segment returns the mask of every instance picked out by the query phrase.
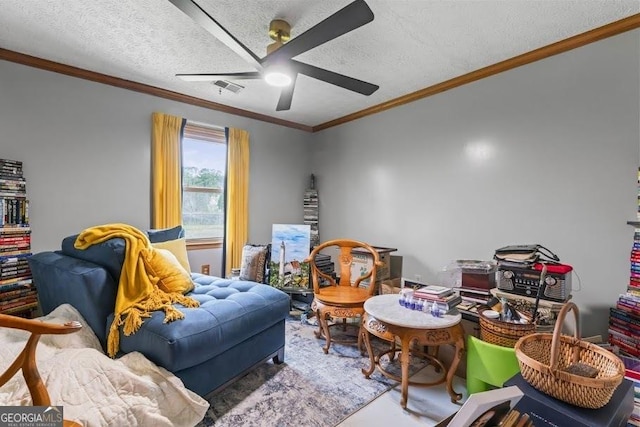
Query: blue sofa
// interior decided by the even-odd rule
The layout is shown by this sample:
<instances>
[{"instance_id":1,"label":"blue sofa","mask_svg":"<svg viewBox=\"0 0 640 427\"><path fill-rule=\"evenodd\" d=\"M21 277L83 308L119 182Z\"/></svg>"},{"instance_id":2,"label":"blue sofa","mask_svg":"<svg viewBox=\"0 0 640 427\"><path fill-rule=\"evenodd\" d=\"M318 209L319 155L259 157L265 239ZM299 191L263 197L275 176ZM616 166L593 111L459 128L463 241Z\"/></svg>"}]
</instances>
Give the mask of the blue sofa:
<instances>
[{"instance_id":1,"label":"blue sofa","mask_svg":"<svg viewBox=\"0 0 640 427\"><path fill-rule=\"evenodd\" d=\"M141 352L150 360L172 372L182 380L186 387L202 396L208 395L240 377L257 365L270 359L277 363L284 362L285 319L289 312L289 295L270 286L249 281L231 280L191 273L196 287L189 295L200 302L200 308L177 307L185 314L184 319L164 324L164 312L154 312L137 332L127 337L120 333L120 350L122 354L135 351ZM117 287L125 250L124 240L115 238L81 251L73 247L76 236L69 236L63 240L61 250L36 253L28 259L43 314L47 314L64 302L70 304L80 312L106 349L106 339L113 316ZM151 242L167 239L167 235L150 235Z\"/></svg>"}]
</instances>

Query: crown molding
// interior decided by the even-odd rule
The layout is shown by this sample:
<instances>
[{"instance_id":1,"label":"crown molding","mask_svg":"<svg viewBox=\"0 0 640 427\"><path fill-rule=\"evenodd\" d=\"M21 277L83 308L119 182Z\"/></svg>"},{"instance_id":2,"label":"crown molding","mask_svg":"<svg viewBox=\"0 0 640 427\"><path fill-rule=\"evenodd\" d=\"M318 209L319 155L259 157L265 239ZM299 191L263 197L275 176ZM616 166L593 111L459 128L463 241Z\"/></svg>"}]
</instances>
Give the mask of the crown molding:
<instances>
[{"instance_id":1,"label":"crown molding","mask_svg":"<svg viewBox=\"0 0 640 427\"><path fill-rule=\"evenodd\" d=\"M313 127L313 132L317 132L406 104L488 77L559 54L623 33L640 27L640 14L636 14L629 17L543 47L534 50L497 63L440 83L345 116Z\"/></svg>"},{"instance_id":2,"label":"crown molding","mask_svg":"<svg viewBox=\"0 0 640 427\"><path fill-rule=\"evenodd\" d=\"M534 50L477 70L368 108L315 126L309 126L264 115L163 89L156 87L91 71L0 48L0 59L45 70L117 87L201 107L308 132L317 132L422 99L479 80L596 42L640 27L640 14L635 14L629 17Z\"/></svg>"},{"instance_id":3,"label":"crown molding","mask_svg":"<svg viewBox=\"0 0 640 427\"><path fill-rule=\"evenodd\" d=\"M180 102L222 112L288 127L311 132L312 127L289 121L283 120L237 108L232 107L199 98L186 95L152 86L79 68L0 48L0 59L44 70L67 75L104 84Z\"/></svg>"}]
</instances>

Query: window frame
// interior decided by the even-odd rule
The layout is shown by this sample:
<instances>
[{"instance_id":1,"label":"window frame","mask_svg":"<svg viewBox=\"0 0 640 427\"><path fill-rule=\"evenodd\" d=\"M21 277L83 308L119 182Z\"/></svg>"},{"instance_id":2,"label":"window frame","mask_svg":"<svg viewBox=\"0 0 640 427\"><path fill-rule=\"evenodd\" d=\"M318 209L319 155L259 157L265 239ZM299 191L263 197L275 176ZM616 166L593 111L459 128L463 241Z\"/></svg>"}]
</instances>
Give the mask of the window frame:
<instances>
[{"instance_id":1,"label":"window frame","mask_svg":"<svg viewBox=\"0 0 640 427\"><path fill-rule=\"evenodd\" d=\"M225 128L210 125L187 120L183 130L182 140L187 139L196 140L205 143L223 144L228 150L228 143ZM222 248L224 243L226 228L226 211L227 209L225 196L224 204L223 237L186 238L187 249L207 249ZM227 168L223 171L225 175L225 181L222 186L213 188L197 186L185 186L182 181L184 174L185 165L181 164L181 189L183 202L185 192L199 193L220 194L225 195L226 180ZM184 145L181 150L181 156L183 156ZM181 207L181 215L183 215L183 207Z\"/></svg>"}]
</instances>

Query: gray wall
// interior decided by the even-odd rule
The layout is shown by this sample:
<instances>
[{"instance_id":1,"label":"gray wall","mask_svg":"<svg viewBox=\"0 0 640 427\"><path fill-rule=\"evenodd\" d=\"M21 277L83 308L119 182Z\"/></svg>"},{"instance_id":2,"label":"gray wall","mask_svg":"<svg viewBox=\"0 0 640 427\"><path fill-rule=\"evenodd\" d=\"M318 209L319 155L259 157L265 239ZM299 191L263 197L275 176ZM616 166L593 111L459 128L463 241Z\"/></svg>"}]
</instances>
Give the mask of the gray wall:
<instances>
[{"instance_id":1,"label":"gray wall","mask_svg":"<svg viewBox=\"0 0 640 427\"><path fill-rule=\"evenodd\" d=\"M455 259L491 259L496 248L509 244L541 243L557 253L563 262L573 265L573 297L583 312L591 316L583 324L584 334L606 333L609 308L628 284L630 252L634 229L625 222L636 218L640 93L640 32L636 30L397 108L315 134L312 161L320 193L320 232L322 240L341 237L360 239L376 245L399 248L396 254L404 256L404 276L411 278L418 274L428 281L435 281L439 270Z\"/></svg>"},{"instance_id":2,"label":"gray wall","mask_svg":"<svg viewBox=\"0 0 640 427\"><path fill-rule=\"evenodd\" d=\"M159 111L210 124L242 128L250 132L250 214L249 235L252 242L270 242L272 223L300 223L302 219L302 200L309 174L308 133L83 80L7 62L0 60L0 157L23 161L29 199L32 230L32 248L34 252L59 248L61 239L90 226L114 222L125 222L145 230L150 225L150 136L152 112ZM219 273L219 251L196 251L203 253L189 255L196 269L203 263L211 264L212 272Z\"/></svg>"},{"instance_id":3,"label":"gray wall","mask_svg":"<svg viewBox=\"0 0 640 427\"><path fill-rule=\"evenodd\" d=\"M396 247L404 259L404 276L434 280L443 266L456 259L490 259L496 248L507 244L537 242L549 247L575 268L573 297L590 321L584 323L585 334L605 333L608 309L627 285L633 228L625 224L636 217L640 87L639 31L628 33L452 90L423 100L312 135L298 131L1 61L0 69L0 157L25 161L34 251L56 249L62 237L92 225L120 220L145 229L149 225L150 149L150 114L158 110L198 121L247 129L251 134L250 241L269 242L272 223L301 222L301 198L310 172L316 173L321 200L320 216L321 238L354 237L378 245ZM207 253L191 264L211 263L216 274L216 255Z\"/></svg>"}]
</instances>

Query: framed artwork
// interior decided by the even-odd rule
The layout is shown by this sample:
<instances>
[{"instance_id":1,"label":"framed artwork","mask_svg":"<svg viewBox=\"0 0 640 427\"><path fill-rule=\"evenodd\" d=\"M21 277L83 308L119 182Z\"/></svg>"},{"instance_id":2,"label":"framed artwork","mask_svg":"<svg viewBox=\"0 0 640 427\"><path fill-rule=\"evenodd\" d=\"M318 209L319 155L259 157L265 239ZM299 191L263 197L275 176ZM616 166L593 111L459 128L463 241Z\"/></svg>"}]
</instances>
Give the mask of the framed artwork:
<instances>
[{"instance_id":1,"label":"framed artwork","mask_svg":"<svg viewBox=\"0 0 640 427\"><path fill-rule=\"evenodd\" d=\"M311 227L309 224L273 224L272 231L271 254L269 284L277 288L285 290L291 290L308 289L310 284L309 267L308 263L302 262L310 255Z\"/></svg>"}]
</instances>

